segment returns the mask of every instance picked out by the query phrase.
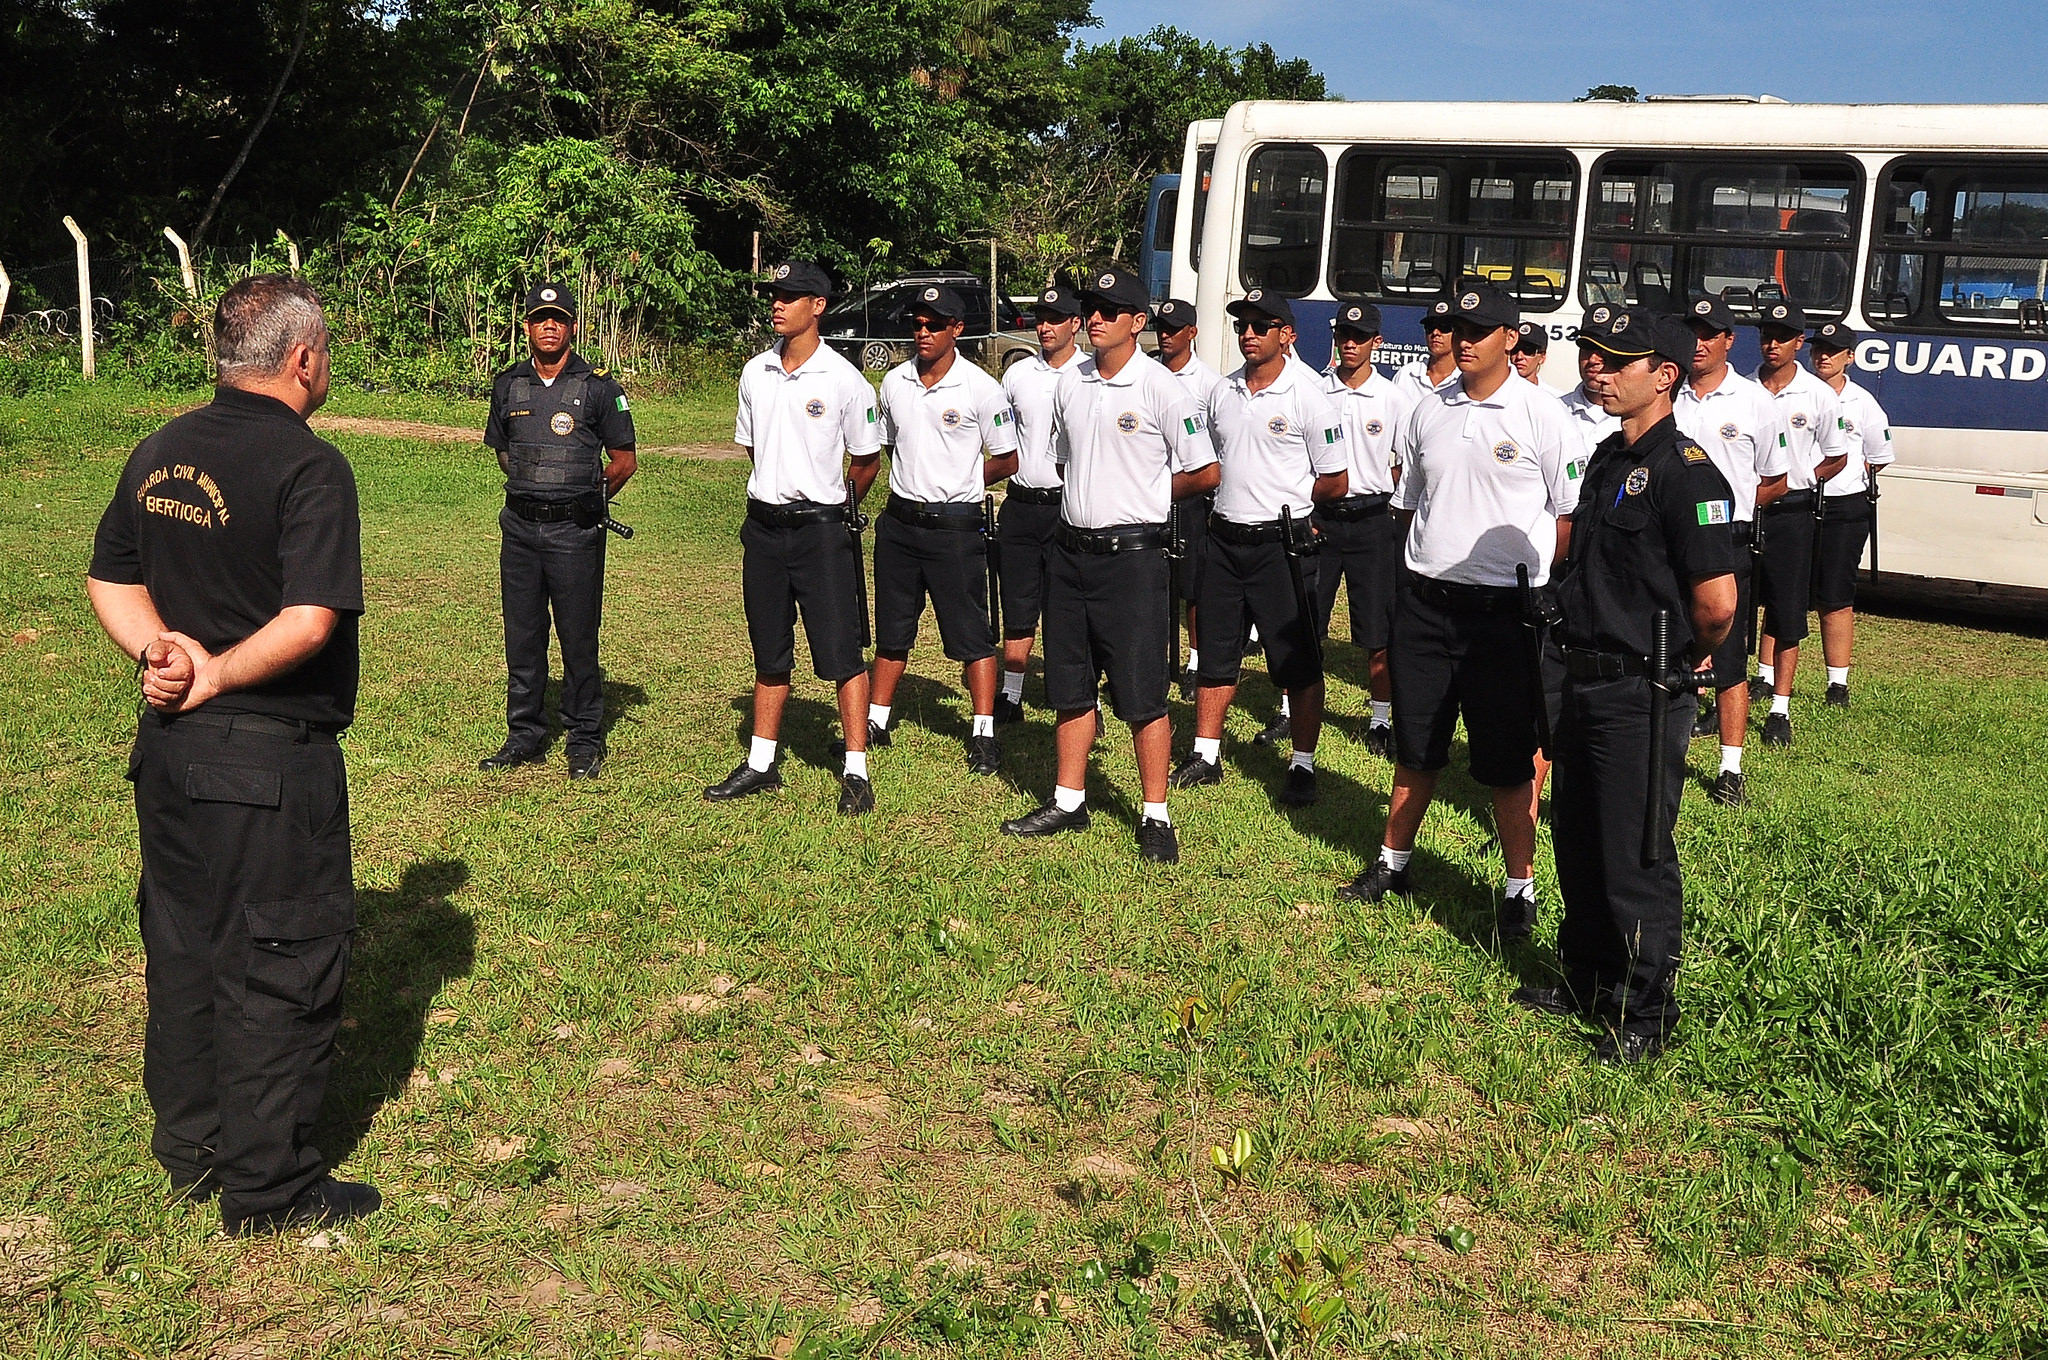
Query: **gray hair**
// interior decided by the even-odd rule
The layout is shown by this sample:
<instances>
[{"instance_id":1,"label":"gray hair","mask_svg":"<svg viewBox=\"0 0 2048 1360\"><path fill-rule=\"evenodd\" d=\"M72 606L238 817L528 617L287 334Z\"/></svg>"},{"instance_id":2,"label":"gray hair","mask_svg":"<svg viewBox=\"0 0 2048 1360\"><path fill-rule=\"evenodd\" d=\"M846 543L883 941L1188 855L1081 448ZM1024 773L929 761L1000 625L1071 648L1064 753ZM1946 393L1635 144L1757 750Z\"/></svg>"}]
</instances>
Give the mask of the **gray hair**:
<instances>
[{"instance_id":1,"label":"gray hair","mask_svg":"<svg viewBox=\"0 0 2048 1360\"><path fill-rule=\"evenodd\" d=\"M288 275L255 275L234 285L220 299L215 316L215 339L221 380L268 377L281 371L295 344L317 347L325 337L326 325L318 297L303 281Z\"/></svg>"}]
</instances>

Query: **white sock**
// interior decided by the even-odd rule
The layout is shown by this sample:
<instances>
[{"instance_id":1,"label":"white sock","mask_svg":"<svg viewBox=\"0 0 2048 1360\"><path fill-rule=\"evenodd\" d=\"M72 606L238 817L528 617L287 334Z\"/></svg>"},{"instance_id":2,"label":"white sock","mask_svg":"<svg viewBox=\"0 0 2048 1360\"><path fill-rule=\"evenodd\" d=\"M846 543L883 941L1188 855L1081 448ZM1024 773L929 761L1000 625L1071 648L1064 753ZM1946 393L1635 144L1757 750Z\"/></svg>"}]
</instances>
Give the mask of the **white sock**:
<instances>
[{"instance_id":1,"label":"white sock","mask_svg":"<svg viewBox=\"0 0 2048 1360\"><path fill-rule=\"evenodd\" d=\"M1143 802L1141 806L1141 819L1156 820L1171 825L1167 804L1163 802Z\"/></svg>"},{"instance_id":2,"label":"white sock","mask_svg":"<svg viewBox=\"0 0 2048 1360\"><path fill-rule=\"evenodd\" d=\"M1187 669L1193 671L1199 669L1199 653L1198 648L1191 646L1188 652Z\"/></svg>"},{"instance_id":3,"label":"white sock","mask_svg":"<svg viewBox=\"0 0 2048 1360\"><path fill-rule=\"evenodd\" d=\"M1720 748L1720 772L1741 774L1743 747L1722 744Z\"/></svg>"},{"instance_id":4,"label":"white sock","mask_svg":"<svg viewBox=\"0 0 2048 1360\"><path fill-rule=\"evenodd\" d=\"M1534 881L1533 876L1526 878L1507 877L1506 881L1505 894L1506 898L1514 898L1520 896L1533 897L1533 887Z\"/></svg>"},{"instance_id":5,"label":"white sock","mask_svg":"<svg viewBox=\"0 0 2048 1360\"><path fill-rule=\"evenodd\" d=\"M1312 771L1314 767L1314 752L1297 749L1292 751L1289 762L1289 768L1299 768Z\"/></svg>"},{"instance_id":6,"label":"white sock","mask_svg":"<svg viewBox=\"0 0 2048 1360\"><path fill-rule=\"evenodd\" d=\"M1770 711L1771 715L1782 715L1789 716L1790 695L1774 694L1771 701Z\"/></svg>"},{"instance_id":7,"label":"white sock","mask_svg":"<svg viewBox=\"0 0 2048 1360\"><path fill-rule=\"evenodd\" d=\"M1021 703L1025 677L1025 673L1021 671L1004 671L1001 688L1003 697L1014 703Z\"/></svg>"},{"instance_id":8,"label":"white sock","mask_svg":"<svg viewBox=\"0 0 2048 1360\"><path fill-rule=\"evenodd\" d=\"M1291 717L1291 707L1290 696L1283 692L1279 713L1282 718L1286 718Z\"/></svg>"},{"instance_id":9,"label":"white sock","mask_svg":"<svg viewBox=\"0 0 2048 1360\"><path fill-rule=\"evenodd\" d=\"M864 779L868 777L867 751L848 751L844 752L844 774L860 777Z\"/></svg>"},{"instance_id":10,"label":"white sock","mask_svg":"<svg viewBox=\"0 0 2048 1360\"><path fill-rule=\"evenodd\" d=\"M1220 738L1206 738L1197 736L1194 740L1193 745L1194 754L1203 760L1212 763L1220 763Z\"/></svg>"},{"instance_id":11,"label":"white sock","mask_svg":"<svg viewBox=\"0 0 2048 1360\"><path fill-rule=\"evenodd\" d=\"M996 735L993 715L974 714L972 718L971 735L976 737Z\"/></svg>"},{"instance_id":12,"label":"white sock","mask_svg":"<svg viewBox=\"0 0 2048 1360\"><path fill-rule=\"evenodd\" d=\"M1054 804L1061 812L1071 812L1081 809L1085 804L1085 789L1070 789L1063 786L1056 786L1054 793Z\"/></svg>"},{"instance_id":13,"label":"white sock","mask_svg":"<svg viewBox=\"0 0 2048 1360\"><path fill-rule=\"evenodd\" d=\"M1390 726L1391 705L1390 701L1376 701L1370 701L1371 727Z\"/></svg>"},{"instance_id":14,"label":"white sock","mask_svg":"<svg viewBox=\"0 0 2048 1360\"><path fill-rule=\"evenodd\" d=\"M888 726L891 712L891 707L870 703L868 710L868 722L886 730Z\"/></svg>"},{"instance_id":15,"label":"white sock","mask_svg":"<svg viewBox=\"0 0 2048 1360\"><path fill-rule=\"evenodd\" d=\"M1758 677L1764 681L1767 686L1775 684L1774 665L1759 662L1758 667Z\"/></svg>"},{"instance_id":16,"label":"white sock","mask_svg":"<svg viewBox=\"0 0 2048 1360\"><path fill-rule=\"evenodd\" d=\"M1406 870L1413 855L1413 850L1403 851L1395 850L1383 844L1379 856L1380 862L1397 871Z\"/></svg>"},{"instance_id":17,"label":"white sock","mask_svg":"<svg viewBox=\"0 0 2048 1360\"><path fill-rule=\"evenodd\" d=\"M772 768L776 759L778 744L776 740L755 736L751 738L748 762L749 767L759 772L765 772Z\"/></svg>"},{"instance_id":18,"label":"white sock","mask_svg":"<svg viewBox=\"0 0 2048 1360\"><path fill-rule=\"evenodd\" d=\"M1826 672L1827 684L1832 685L1841 685L1846 687L1848 681L1849 667L1845 666L1840 667L1826 666Z\"/></svg>"}]
</instances>

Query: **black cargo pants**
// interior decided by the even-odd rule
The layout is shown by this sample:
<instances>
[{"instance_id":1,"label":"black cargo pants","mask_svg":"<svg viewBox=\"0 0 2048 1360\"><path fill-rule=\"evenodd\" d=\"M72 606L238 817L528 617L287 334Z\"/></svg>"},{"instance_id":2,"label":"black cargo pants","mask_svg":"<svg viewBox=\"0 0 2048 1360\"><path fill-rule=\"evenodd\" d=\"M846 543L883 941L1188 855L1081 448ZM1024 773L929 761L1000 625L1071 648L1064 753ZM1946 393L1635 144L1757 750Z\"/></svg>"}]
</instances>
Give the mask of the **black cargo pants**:
<instances>
[{"instance_id":1,"label":"black cargo pants","mask_svg":"<svg viewBox=\"0 0 2048 1360\"><path fill-rule=\"evenodd\" d=\"M569 751L601 750L604 709L599 647L607 531L600 526L581 527L572 519L539 523L517 516L509 507L501 510L501 593L508 675L507 717L509 741L523 750L537 750L545 743L548 730L544 706L551 615L563 662L560 714Z\"/></svg>"},{"instance_id":2,"label":"black cargo pants","mask_svg":"<svg viewBox=\"0 0 2048 1360\"><path fill-rule=\"evenodd\" d=\"M144 713L131 761L143 866L139 897L148 1007L143 1081L156 1118L151 1150L178 1188L217 1182L227 1221L285 1207L325 1172L324 1158L309 1140L325 1093L355 921L346 771L335 737L273 720L201 711L172 721Z\"/></svg>"}]
</instances>

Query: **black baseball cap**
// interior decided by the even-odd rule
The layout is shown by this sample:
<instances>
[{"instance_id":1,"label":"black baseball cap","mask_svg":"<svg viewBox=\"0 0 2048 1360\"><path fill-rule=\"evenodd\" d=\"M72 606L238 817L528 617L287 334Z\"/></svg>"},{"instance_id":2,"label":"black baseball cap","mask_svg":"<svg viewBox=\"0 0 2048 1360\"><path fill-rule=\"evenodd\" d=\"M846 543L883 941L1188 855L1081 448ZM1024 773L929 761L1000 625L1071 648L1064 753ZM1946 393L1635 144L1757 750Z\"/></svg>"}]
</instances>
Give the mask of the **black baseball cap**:
<instances>
[{"instance_id":1,"label":"black baseball cap","mask_svg":"<svg viewBox=\"0 0 2048 1360\"><path fill-rule=\"evenodd\" d=\"M1717 333L1732 333L1736 325L1733 314L1723 299L1715 294L1696 298L1688 307L1685 318L1689 322L1707 325Z\"/></svg>"},{"instance_id":2,"label":"black baseball cap","mask_svg":"<svg viewBox=\"0 0 2048 1360\"><path fill-rule=\"evenodd\" d=\"M1031 305L1029 310L1034 313L1045 312L1063 318L1081 317L1085 310L1085 304L1080 294L1068 284L1056 282L1043 291Z\"/></svg>"},{"instance_id":3,"label":"black baseball cap","mask_svg":"<svg viewBox=\"0 0 2048 1360\"><path fill-rule=\"evenodd\" d=\"M1168 299L1158 305L1153 314L1156 327L1161 330L1179 329L1196 324L1196 310L1193 304L1181 299Z\"/></svg>"},{"instance_id":4,"label":"black baseball cap","mask_svg":"<svg viewBox=\"0 0 2048 1360\"><path fill-rule=\"evenodd\" d=\"M1760 328L1773 327L1803 334L1809 325L1804 311L1794 302L1780 299L1759 302L1756 325Z\"/></svg>"},{"instance_id":5,"label":"black baseball cap","mask_svg":"<svg viewBox=\"0 0 2048 1360\"><path fill-rule=\"evenodd\" d=\"M1608 312L1595 326L1581 329L1580 342L1624 362L1651 356L1675 364L1683 375L1690 375L1696 340L1690 327L1678 318L1640 306L1621 308L1608 306L1594 310Z\"/></svg>"},{"instance_id":6,"label":"black baseball cap","mask_svg":"<svg viewBox=\"0 0 2048 1360\"><path fill-rule=\"evenodd\" d=\"M1446 314L1448 321L1461 321L1487 329L1519 327L1521 319L1519 308L1508 295L1492 283L1481 280L1474 280L1462 284L1450 301Z\"/></svg>"},{"instance_id":7,"label":"black baseball cap","mask_svg":"<svg viewBox=\"0 0 2048 1360\"><path fill-rule=\"evenodd\" d=\"M1854 329L1839 321L1830 321L1819 326L1813 334L1811 343L1815 346L1835 350L1846 350L1855 346L1859 338Z\"/></svg>"},{"instance_id":8,"label":"black baseball cap","mask_svg":"<svg viewBox=\"0 0 2048 1360\"><path fill-rule=\"evenodd\" d=\"M1513 350L1526 354L1543 354L1548 352L1549 336L1546 327L1540 323L1529 321L1522 321L1518 327L1518 338Z\"/></svg>"},{"instance_id":9,"label":"black baseball cap","mask_svg":"<svg viewBox=\"0 0 2048 1360\"><path fill-rule=\"evenodd\" d=\"M1597 346L1602 339L1610 335L1613 323L1628 310L1620 304L1600 303L1589 309L1583 318L1576 341L1582 348L1590 345Z\"/></svg>"},{"instance_id":10,"label":"black baseball cap","mask_svg":"<svg viewBox=\"0 0 2048 1360\"><path fill-rule=\"evenodd\" d=\"M1382 319L1378 308L1372 303L1350 303L1340 308L1332 319L1332 329L1351 329L1369 336L1381 335Z\"/></svg>"},{"instance_id":11,"label":"black baseball cap","mask_svg":"<svg viewBox=\"0 0 2048 1360\"><path fill-rule=\"evenodd\" d=\"M810 261L792 260L775 266L769 278L756 284L756 291L766 294L783 293L799 296L813 296L830 299L834 292L832 281L823 268Z\"/></svg>"},{"instance_id":12,"label":"black baseball cap","mask_svg":"<svg viewBox=\"0 0 2048 1360\"><path fill-rule=\"evenodd\" d=\"M1425 332L1434 329L1449 330L1452 318L1452 304L1445 300L1438 300L1430 305L1423 317L1421 323Z\"/></svg>"},{"instance_id":13,"label":"black baseball cap","mask_svg":"<svg viewBox=\"0 0 2048 1360\"><path fill-rule=\"evenodd\" d=\"M1116 266L1106 266L1098 269L1086 277L1081 293L1084 302L1090 305L1107 304L1116 308L1149 313L1151 301L1149 292L1142 281L1132 271Z\"/></svg>"},{"instance_id":14,"label":"black baseball cap","mask_svg":"<svg viewBox=\"0 0 2048 1360\"><path fill-rule=\"evenodd\" d=\"M925 285L901 308L904 315L924 314L938 317L947 321L964 319L967 307L960 295L950 288L942 285Z\"/></svg>"},{"instance_id":15,"label":"black baseball cap","mask_svg":"<svg viewBox=\"0 0 2048 1360\"><path fill-rule=\"evenodd\" d=\"M1286 297L1261 288L1252 288L1243 298L1228 304L1225 310L1232 316L1240 319L1253 318L1269 318L1292 328L1295 322L1290 302Z\"/></svg>"},{"instance_id":16,"label":"black baseball cap","mask_svg":"<svg viewBox=\"0 0 2048 1360\"><path fill-rule=\"evenodd\" d=\"M526 297L524 317L529 320L542 313L555 312L572 322L576 321L576 304L572 292L564 285L552 282L544 282L531 289Z\"/></svg>"}]
</instances>

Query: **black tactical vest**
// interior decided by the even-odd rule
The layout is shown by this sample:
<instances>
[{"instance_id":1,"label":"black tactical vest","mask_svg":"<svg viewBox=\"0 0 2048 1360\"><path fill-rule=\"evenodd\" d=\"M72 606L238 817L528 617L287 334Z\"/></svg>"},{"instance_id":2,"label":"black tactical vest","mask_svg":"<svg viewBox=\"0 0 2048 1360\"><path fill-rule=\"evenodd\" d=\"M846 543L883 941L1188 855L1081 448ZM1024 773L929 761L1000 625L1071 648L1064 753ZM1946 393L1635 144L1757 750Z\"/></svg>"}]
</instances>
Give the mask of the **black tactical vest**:
<instances>
[{"instance_id":1,"label":"black tactical vest","mask_svg":"<svg viewBox=\"0 0 2048 1360\"><path fill-rule=\"evenodd\" d=\"M548 500L564 500L603 487L603 448L590 402L588 372L560 377L551 386L528 374L513 377L508 386L503 426L508 442L509 474L506 487L509 494Z\"/></svg>"}]
</instances>

